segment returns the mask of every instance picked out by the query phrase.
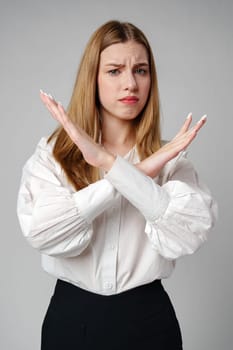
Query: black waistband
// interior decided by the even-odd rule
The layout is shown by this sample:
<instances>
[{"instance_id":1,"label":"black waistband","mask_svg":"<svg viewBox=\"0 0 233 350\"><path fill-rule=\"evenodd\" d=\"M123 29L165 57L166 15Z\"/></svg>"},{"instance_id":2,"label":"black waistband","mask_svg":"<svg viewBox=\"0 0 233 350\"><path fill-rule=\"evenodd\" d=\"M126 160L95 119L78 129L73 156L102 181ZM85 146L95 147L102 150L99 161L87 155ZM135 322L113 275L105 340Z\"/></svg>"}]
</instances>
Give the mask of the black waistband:
<instances>
[{"instance_id":1,"label":"black waistband","mask_svg":"<svg viewBox=\"0 0 233 350\"><path fill-rule=\"evenodd\" d=\"M73 284L60 279L58 279L56 284L55 291L56 297L60 295L64 298L70 298L74 297L75 298L78 296L87 298L98 299L126 299L136 297L143 297L152 295L154 296L156 292L163 290L163 286L162 285L161 280L155 280L147 284L141 285L131 289L122 292L117 294L108 295L104 295L92 292L93 291L88 291Z\"/></svg>"}]
</instances>

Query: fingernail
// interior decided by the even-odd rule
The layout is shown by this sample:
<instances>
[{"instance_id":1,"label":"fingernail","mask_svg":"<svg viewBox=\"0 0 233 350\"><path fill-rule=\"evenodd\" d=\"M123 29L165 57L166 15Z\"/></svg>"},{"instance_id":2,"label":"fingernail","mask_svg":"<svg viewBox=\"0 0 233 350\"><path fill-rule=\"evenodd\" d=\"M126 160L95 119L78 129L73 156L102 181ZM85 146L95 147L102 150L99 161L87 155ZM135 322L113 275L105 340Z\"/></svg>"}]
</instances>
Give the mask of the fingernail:
<instances>
[{"instance_id":1,"label":"fingernail","mask_svg":"<svg viewBox=\"0 0 233 350\"><path fill-rule=\"evenodd\" d=\"M207 117L207 115L203 115L199 121L199 123L203 123L201 122L206 121Z\"/></svg>"},{"instance_id":2,"label":"fingernail","mask_svg":"<svg viewBox=\"0 0 233 350\"><path fill-rule=\"evenodd\" d=\"M187 117L186 119L190 119L192 115L192 113L190 112Z\"/></svg>"},{"instance_id":3,"label":"fingernail","mask_svg":"<svg viewBox=\"0 0 233 350\"><path fill-rule=\"evenodd\" d=\"M49 95L41 89L40 88L40 93L42 93L44 95L49 97Z\"/></svg>"},{"instance_id":4,"label":"fingernail","mask_svg":"<svg viewBox=\"0 0 233 350\"><path fill-rule=\"evenodd\" d=\"M47 95L52 99L54 99L52 95L51 94Z\"/></svg>"}]
</instances>

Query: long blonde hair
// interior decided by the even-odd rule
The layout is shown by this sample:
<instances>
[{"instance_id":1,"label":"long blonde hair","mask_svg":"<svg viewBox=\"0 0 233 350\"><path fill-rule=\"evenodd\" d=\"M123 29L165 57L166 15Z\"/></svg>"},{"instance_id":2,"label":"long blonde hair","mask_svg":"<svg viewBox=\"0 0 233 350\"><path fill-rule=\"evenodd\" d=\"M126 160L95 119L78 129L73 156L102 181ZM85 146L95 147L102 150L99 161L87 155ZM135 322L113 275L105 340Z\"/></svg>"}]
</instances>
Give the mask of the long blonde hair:
<instances>
[{"instance_id":1,"label":"long blonde hair","mask_svg":"<svg viewBox=\"0 0 233 350\"><path fill-rule=\"evenodd\" d=\"M151 80L151 87L147 102L139 116L137 117L135 125L136 131L136 145L141 160L150 155L160 148L161 144L160 131L159 98L156 70L152 51L148 41L142 31L132 24L127 22L109 21L96 30L89 40L80 63L72 95L67 111L68 117L82 128L97 142L99 141L101 127L100 122L99 107L100 107L97 88L97 79L100 57L101 52L110 45L118 43L123 43L132 40L143 45L146 49L148 55ZM59 127L50 137L48 143L54 138L56 138L53 150L53 154L55 158L61 165L70 183L78 190L85 187L99 179L99 169L91 166L85 161L79 149L68 136L63 127Z\"/></svg>"}]
</instances>

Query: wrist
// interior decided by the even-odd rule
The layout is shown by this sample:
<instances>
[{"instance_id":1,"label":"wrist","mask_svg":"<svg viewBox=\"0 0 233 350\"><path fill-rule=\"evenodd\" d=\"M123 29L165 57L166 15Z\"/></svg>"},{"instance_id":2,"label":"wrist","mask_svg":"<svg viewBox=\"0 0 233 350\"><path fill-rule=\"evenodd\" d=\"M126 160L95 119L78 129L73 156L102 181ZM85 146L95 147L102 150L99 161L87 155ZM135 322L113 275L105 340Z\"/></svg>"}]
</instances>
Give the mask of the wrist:
<instances>
[{"instance_id":1,"label":"wrist","mask_svg":"<svg viewBox=\"0 0 233 350\"><path fill-rule=\"evenodd\" d=\"M136 164L136 167L142 172L146 175L150 177L153 177L153 169L151 169L151 167L148 161L145 160L141 161L142 162Z\"/></svg>"},{"instance_id":2,"label":"wrist","mask_svg":"<svg viewBox=\"0 0 233 350\"><path fill-rule=\"evenodd\" d=\"M163 167L164 165L162 161L158 159L158 154L156 154L157 152L154 154L153 154L136 165L139 170L140 170L146 175L152 178L155 178L159 173Z\"/></svg>"},{"instance_id":3,"label":"wrist","mask_svg":"<svg viewBox=\"0 0 233 350\"><path fill-rule=\"evenodd\" d=\"M102 161L100 167L101 168L105 171L108 172L111 168L112 167L114 162L115 162L116 156L115 156L112 154L106 151L105 153Z\"/></svg>"}]
</instances>

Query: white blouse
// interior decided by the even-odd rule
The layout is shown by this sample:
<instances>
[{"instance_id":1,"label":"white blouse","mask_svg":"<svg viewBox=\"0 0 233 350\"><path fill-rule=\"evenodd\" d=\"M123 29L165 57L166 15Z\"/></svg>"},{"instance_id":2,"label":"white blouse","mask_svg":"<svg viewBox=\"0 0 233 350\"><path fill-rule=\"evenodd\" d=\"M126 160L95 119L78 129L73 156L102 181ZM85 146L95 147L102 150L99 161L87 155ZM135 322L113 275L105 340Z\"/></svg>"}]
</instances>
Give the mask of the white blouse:
<instances>
[{"instance_id":1,"label":"white blouse","mask_svg":"<svg viewBox=\"0 0 233 350\"><path fill-rule=\"evenodd\" d=\"M47 144L47 138L42 138L39 143L33 156L29 159L24 167L18 198L17 211L23 234L31 245L42 253L42 266L47 272L82 288L99 294L108 295L115 294L158 279L167 278L174 268L176 259L184 255L194 253L206 239L207 234L212 227L216 217L217 207L206 187L200 183L194 168L183 152L165 166L159 177L152 179L144 174L133 165L140 161L135 147L123 158L118 155L109 173L101 175L101 179L85 188L78 191L68 182L63 170L52 154L53 144Z\"/></svg>"}]
</instances>

